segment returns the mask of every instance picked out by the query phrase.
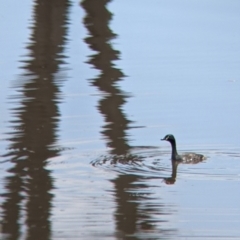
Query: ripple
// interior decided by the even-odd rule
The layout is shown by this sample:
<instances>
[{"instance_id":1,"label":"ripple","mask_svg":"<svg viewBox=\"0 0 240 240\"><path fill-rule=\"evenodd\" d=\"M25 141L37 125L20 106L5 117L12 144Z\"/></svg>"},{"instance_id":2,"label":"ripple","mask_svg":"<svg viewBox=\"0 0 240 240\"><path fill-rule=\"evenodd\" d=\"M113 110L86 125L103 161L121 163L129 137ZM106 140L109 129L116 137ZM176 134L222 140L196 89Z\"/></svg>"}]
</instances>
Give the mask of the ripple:
<instances>
[{"instance_id":1,"label":"ripple","mask_svg":"<svg viewBox=\"0 0 240 240\"><path fill-rule=\"evenodd\" d=\"M153 147L136 147L126 154L122 155L102 154L96 158L91 162L92 166L104 169L108 171L113 171L119 174L129 174L138 175L145 178L158 179L165 179L170 177L175 173L171 163L169 150ZM197 148L197 152L204 154L208 158L204 161L194 165L181 163L176 166L176 170L178 178L188 180L240 180L240 174L238 170L240 167L240 152L238 148L224 149L226 150L213 148L209 149L201 149Z\"/></svg>"}]
</instances>

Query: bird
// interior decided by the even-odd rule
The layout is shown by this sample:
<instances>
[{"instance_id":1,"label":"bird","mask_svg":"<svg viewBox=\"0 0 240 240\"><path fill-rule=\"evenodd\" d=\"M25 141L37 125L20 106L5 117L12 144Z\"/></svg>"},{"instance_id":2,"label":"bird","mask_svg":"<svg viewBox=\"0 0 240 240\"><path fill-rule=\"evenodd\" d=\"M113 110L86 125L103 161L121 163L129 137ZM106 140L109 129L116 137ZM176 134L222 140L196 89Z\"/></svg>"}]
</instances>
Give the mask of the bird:
<instances>
[{"instance_id":1,"label":"bird","mask_svg":"<svg viewBox=\"0 0 240 240\"><path fill-rule=\"evenodd\" d=\"M180 163L191 164L195 164L201 162L207 158L204 155L200 154L192 153L188 153L180 155L178 154L177 150L175 137L171 134L167 134L162 140L164 140L170 142L172 148L172 152L171 159L172 161L176 161Z\"/></svg>"}]
</instances>

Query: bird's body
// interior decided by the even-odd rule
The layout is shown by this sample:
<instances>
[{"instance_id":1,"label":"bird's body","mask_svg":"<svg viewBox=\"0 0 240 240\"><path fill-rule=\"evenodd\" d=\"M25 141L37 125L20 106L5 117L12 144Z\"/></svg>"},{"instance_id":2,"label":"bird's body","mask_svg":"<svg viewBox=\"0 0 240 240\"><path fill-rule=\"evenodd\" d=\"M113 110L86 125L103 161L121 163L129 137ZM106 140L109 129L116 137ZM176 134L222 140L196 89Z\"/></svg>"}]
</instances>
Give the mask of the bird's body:
<instances>
[{"instance_id":1,"label":"bird's body","mask_svg":"<svg viewBox=\"0 0 240 240\"><path fill-rule=\"evenodd\" d=\"M169 134L162 139L160 140L164 140L170 142L170 143L172 147L172 152L171 159L172 161L176 161L180 163L195 164L204 160L205 159L207 159L203 156L205 155L193 153L186 153L182 155L179 155L177 152L176 141L173 135Z\"/></svg>"}]
</instances>

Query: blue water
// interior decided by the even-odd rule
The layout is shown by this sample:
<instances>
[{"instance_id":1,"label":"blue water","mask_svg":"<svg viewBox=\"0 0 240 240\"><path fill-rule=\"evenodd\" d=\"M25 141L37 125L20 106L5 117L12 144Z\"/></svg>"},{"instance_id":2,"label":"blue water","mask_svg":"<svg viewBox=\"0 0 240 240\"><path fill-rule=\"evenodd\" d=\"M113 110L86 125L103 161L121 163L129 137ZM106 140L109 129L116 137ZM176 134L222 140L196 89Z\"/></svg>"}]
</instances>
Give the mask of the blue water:
<instances>
[{"instance_id":1,"label":"blue water","mask_svg":"<svg viewBox=\"0 0 240 240\"><path fill-rule=\"evenodd\" d=\"M239 225L240 221L239 195L240 171L239 123L240 119L240 71L239 66L240 60L239 1L123 1L117 0L106 3L97 0L75 1L51 1L14 3L4 2L0 10L0 27L5 32L0 41L1 60L0 119L0 236L9 239L201 239L240 239ZM177 167L175 174L170 161L171 149L169 143L160 141L169 132L176 136L179 153L196 152L208 156L205 161L194 165L182 164Z\"/></svg>"}]
</instances>

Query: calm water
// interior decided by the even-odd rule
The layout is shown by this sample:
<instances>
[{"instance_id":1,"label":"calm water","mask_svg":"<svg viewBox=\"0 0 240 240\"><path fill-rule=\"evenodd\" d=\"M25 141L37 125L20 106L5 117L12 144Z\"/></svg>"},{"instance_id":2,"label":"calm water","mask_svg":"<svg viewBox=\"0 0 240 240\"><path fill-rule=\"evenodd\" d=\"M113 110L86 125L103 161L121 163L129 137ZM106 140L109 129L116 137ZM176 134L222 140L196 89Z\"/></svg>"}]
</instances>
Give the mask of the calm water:
<instances>
[{"instance_id":1,"label":"calm water","mask_svg":"<svg viewBox=\"0 0 240 240\"><path fill-rule=\"evenodd\" d=\"M205 0L201 1L135 1L116 1L85 0L81 2L64 0L49 0L34 1L27 0L19 2L6 1L1 4L0 15L0 27L5 36L0 39L1 88L0 101L0 213L1 239L43 239L236 239L240 239L240 133L239 129L240 117L240 26L240 1ZM176 166L170 162L170 144L159 140L169 133L174 134L177 140L179 152L198 152L207 156L207 160L196 165L183 164Z\"/></svg>"}]
</instances>

